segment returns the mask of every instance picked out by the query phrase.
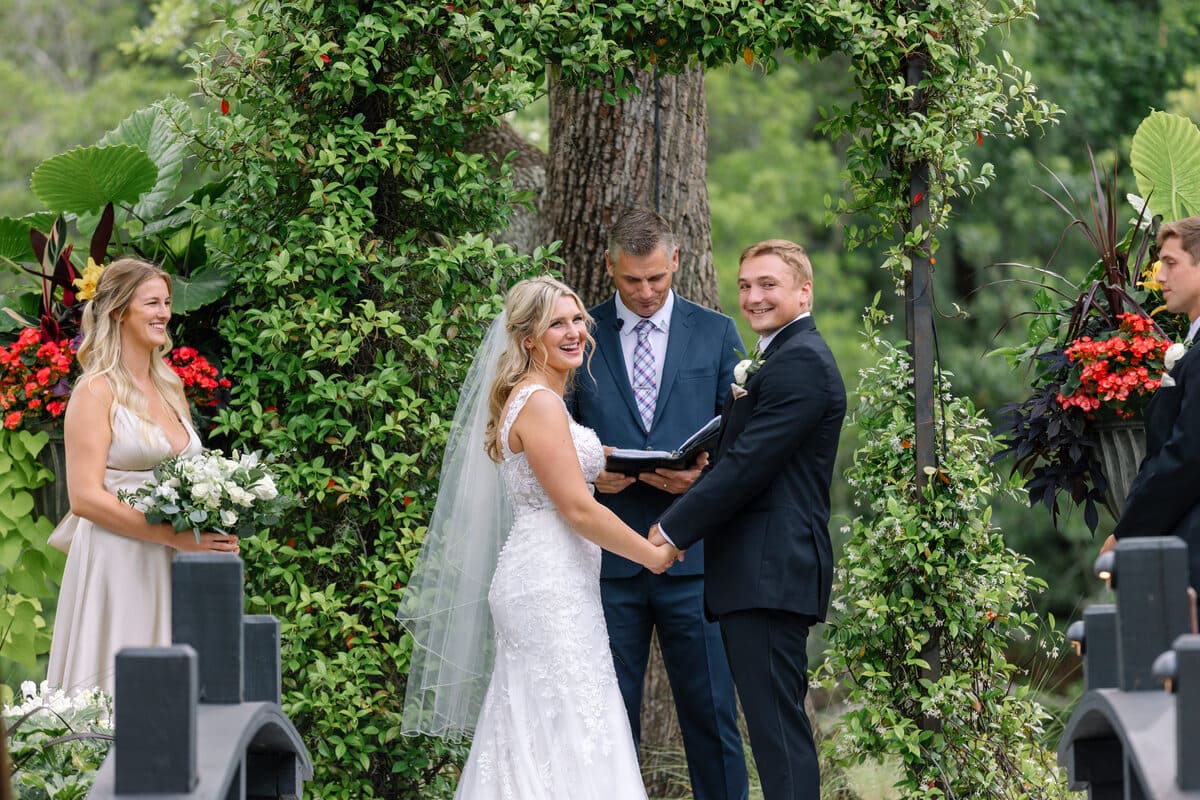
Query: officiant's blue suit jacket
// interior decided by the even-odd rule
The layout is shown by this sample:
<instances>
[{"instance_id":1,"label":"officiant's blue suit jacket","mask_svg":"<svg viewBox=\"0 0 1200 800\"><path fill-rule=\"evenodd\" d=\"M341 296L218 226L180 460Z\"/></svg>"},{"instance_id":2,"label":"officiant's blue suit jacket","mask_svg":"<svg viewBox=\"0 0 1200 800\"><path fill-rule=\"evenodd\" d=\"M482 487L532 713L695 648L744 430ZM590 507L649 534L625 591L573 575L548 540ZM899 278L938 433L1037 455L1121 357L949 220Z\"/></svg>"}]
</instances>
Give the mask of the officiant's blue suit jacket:
<instances>
[{"instance_id":1,"label":"officiant's blue suit jacket","mask_svg":"<svg viewBox=\"0 0 1200 800\"><path fill-rule=\"evenodd\" d=\"M764 355L764 363L746 383L747 395L727 401L716 456L695 484L670 507L660 521L668 537L690 557L693 549L703 540L707 553L705 608L711 617L753 609L784 610L824 620L830 596L833 557L828 528L830 509L829 489L846 405L845 387L831 351L817 331L811 316L791 323L774 336Z\"/></svg>"},{"instance_id":2,"label":"officiant's blue suit jacket","mask_svg":"<svg viewBox=\"0 0 1200 800\"><path fill-rule=\"evenodd\" d=\"M591 309L595 324L592 335L596 341L594 356L577 373L577 384L569 404L577 421L595 430L603 444L614 447L671 451L722 410L743 344L731 318L691 302L676 294L669 329L663 375L650 432L645 431L638 413L622 351L615 297ZM596 493L597 499L643 536L676 497L639 481L617 494ZM631 577L642 570L641 566L604 550L601 575L605 578ZM704 549L694 548L668 572L673 575L691 575L704 573Z\"/></svg>"},{"instance_id":3,"label":"officiant's blue suit jacket","mask_svg":"<svg viewBox=\"0 0 1200 800\"><path fill-rule=\"evenodd\" d=\"M1147 448L1146 455L1132 484L1123 511L1113 532L1118 537L1179 535L1189 546L1190 584L1200 592L1200 346L1192 346L1169 373L1176 385L1158 388L1147 407L1145 419Z\"/></svg>"}]
</instances>

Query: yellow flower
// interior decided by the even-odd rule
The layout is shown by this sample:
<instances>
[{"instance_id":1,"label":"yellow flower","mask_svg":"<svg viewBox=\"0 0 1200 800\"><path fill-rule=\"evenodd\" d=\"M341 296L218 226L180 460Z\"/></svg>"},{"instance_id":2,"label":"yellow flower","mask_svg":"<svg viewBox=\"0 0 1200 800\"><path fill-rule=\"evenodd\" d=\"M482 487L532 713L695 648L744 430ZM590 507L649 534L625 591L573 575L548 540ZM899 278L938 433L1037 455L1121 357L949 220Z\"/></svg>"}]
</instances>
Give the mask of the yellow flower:
<instances>
[{"instance_id":1,"label":"yellow flower","mask_svg":"<svg viewBox=\"0 0 1200 800\"><path fill-rule=\"evenodd\" d=\"M1146 267L1141 274L1141 281L1138 282L1138 287L1151 291L1161 291L1161 284L1154 279L1161 265L1162 262L1156 261Z\"/></svg>"},{"instance_id":2,"label":"yellow flower","mask_svg":"<svg viewBox=\"0 0 1200 800\"><path fill-rule=\"evenodd\" d=\"M104 269L104 265L98 265L93 259L89 257L88 264L81 277L74 280L73 283L77 290L77 295L80 300L89 300L94 296L99 278Z\"/></svg>"}]
</instances>

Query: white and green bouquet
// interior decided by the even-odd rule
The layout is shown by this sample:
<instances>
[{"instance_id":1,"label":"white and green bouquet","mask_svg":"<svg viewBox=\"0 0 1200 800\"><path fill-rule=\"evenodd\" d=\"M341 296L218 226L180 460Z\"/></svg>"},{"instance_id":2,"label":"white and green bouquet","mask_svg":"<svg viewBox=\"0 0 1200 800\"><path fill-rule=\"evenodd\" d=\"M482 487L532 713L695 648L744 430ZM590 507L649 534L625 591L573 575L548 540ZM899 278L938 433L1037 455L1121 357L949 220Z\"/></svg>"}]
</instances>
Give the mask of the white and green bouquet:
<instances>
[{"instance_id":1,"label":"white and green bouquet","mask_svg":"<svg viewBox=\"0 0 1200 800\"><path fill-rule=\"evenodd\" d=\"M257 453L240 454L235 450L230 458L215 450L207 450L190 457L178 456L164 461L153 470L153 479L135 491L120 490L118 498L144 513L150 524L169 522L177 532L192 531L198 540L203 531L247 537L276 525L284 512L296 504L294 499L278 491L273 474Z\"/></svg>"}]
</instances>

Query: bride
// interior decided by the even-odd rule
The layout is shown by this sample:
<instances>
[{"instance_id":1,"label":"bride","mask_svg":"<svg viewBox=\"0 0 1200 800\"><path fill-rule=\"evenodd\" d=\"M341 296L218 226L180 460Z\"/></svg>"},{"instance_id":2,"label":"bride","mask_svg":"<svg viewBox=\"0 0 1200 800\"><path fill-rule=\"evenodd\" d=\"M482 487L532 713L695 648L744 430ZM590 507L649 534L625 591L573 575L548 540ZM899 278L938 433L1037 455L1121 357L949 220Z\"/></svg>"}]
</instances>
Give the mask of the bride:
<instances>
[{"instance_id":1,"label":"bride","mask_svg":"<svg viewBox=\"0 0 1200 800\"><path fill-rule=\"evenodd\" d=\"M503 315L493 324L464 385L446 453L438 499L417 567L402 599L400 618L415 640L403 719L406 733L427 733L456 739L475 734L455 796L461 800L500 798L507 800L641 800L645 795L628 721L615 676L599 594L601 547L661 573L674 561L670 546L655 547L593 498L591 483L603 466L605 451L594 432L572 421L562 400L575 370L583 364L590 319L576 293L554 278L540 277L519 282L509 291Z\"/></svg>"}]
</instances>

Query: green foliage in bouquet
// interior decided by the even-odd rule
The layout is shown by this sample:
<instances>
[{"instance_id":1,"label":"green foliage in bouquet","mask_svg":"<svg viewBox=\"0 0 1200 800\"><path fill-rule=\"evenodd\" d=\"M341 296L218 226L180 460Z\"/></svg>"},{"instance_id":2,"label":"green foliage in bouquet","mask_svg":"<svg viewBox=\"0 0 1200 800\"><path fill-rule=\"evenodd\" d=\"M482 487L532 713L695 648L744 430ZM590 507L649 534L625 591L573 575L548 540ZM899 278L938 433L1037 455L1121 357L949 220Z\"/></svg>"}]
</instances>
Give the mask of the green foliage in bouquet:
<instances>
[{"instance_id":1,"label":"green foliage in bouquet","mask_svg":"<svg viewBox=\"0 0 1200 800\"><path fill-rule=\"evenodd\" d=\"M846 767L868 760L898 764L901 773L892 798L962 797L1033 798L1044 800L1068 796L1046 728L1051 718L1032 695L1027 673L1005 656L1013 644L1036 642L1045 627L1032 611L1031 600L1045 585L1027 573L1029 560L1005 547L1003 534L992 522L992 499L1017 490L998 476L988 463L997 448L987 418L943 381L939 401L937 468L930 467L925 488L917 486L914 450L914 405L909 354L884 339L874 327L885 319L879 311L867 311L867 346L878 356L873 366L861 370L857 406L846 424L857 430L860 443L845 477L860 499L835 579L834 615L826 635L828 659L817 675L833 691L845 691L848 709L824 747L826 756ZM1051 631L1044 649L1058 651L1058 636Z\"/></svg>"},{"instance_id":2,"label":"green foliage in bouquet","mask_svg":"<svg viewBox=\"0 0 1200 800\"><path fill-rule=\"evenodd\" d=\"M24 682L18 704L3 709L2 719L8 738L8 753L13 772L12 782L17 800L84 800L113 740L112 699L99 689L82 691L72 696L48 687L44 681L38 689L32 682Z\"/></svg>"}]
</instances>

